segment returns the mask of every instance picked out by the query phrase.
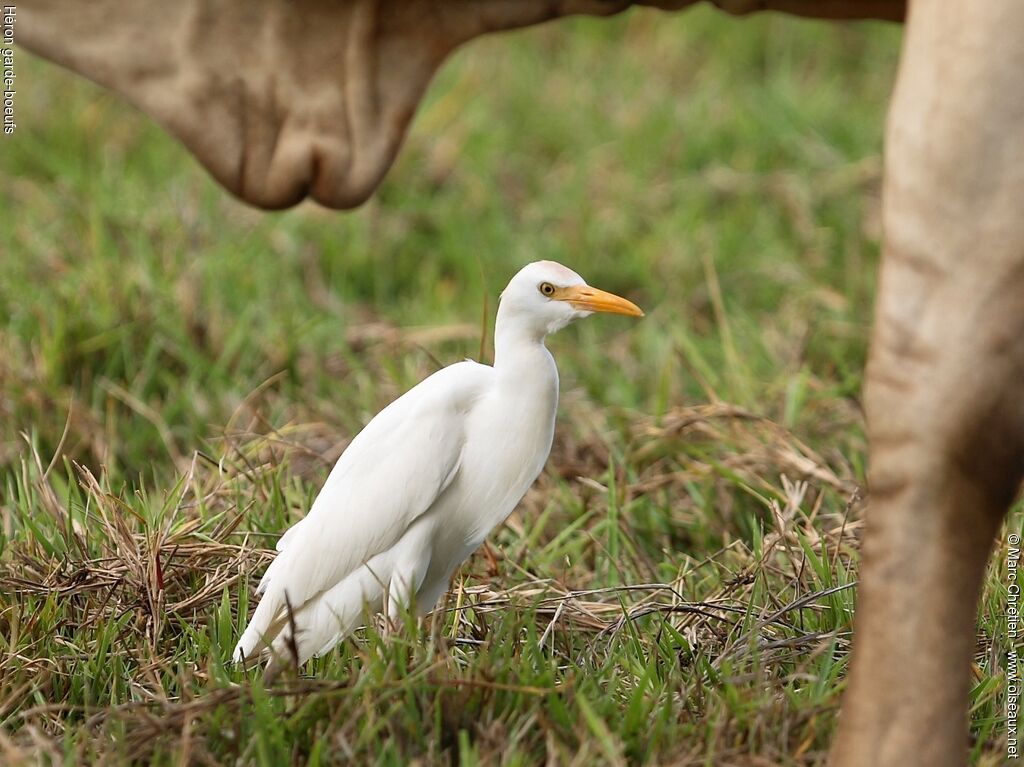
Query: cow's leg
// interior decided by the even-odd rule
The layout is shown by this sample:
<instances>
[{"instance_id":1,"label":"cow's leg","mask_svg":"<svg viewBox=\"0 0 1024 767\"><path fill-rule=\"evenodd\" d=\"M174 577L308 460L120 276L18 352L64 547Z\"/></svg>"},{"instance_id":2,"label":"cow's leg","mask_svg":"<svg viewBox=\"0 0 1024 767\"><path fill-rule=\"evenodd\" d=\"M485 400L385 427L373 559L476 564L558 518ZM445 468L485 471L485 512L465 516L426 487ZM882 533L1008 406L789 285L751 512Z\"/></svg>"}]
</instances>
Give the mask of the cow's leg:
<instances>
[{"instance_id":1,"label":"cow's leg","mask_svg":"<svg viewBox=\"0 0 1024 767\"><path fill-rule=\"evenodd\" d=\"M997 528L1020 483L1024 464L1024 91L1024 3L1014 0L960 1L913 5L887 130L883 263L865 395L871 455L870 495L850 682L831 759L834 766L959 765L965 762L967 707L977 601L986 562Z\"/></svg>"}]
</instances>

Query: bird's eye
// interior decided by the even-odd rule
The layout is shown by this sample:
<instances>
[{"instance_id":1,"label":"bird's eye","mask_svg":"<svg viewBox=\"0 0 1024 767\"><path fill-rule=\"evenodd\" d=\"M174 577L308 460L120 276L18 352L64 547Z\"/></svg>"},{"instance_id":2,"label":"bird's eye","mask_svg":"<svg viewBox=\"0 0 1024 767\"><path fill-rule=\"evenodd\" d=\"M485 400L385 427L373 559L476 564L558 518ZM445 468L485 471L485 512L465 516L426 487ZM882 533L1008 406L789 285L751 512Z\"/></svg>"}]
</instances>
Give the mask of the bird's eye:
<instances>
[{"instance_id":1,"label":"bird's eye","mask_svg":"<svg viewBox=\"0 0 1024 767\"><path fill-rule=\"evenodd\" d=\"M544 282L539 285L539 291L544 295L549 297L553 295L555 291L554 287L551 283Z\"/></svg>"}]
</instances>

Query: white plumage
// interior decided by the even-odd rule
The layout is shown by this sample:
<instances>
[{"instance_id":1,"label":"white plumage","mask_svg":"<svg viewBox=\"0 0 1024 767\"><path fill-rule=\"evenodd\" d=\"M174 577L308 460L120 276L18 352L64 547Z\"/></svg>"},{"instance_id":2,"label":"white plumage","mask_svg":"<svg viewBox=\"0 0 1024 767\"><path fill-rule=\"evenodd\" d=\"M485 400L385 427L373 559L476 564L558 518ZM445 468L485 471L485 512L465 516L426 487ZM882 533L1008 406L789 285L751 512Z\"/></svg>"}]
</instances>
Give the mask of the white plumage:
<instances>
[{"instance_id":1,"label":"white plumage","mask_svg":"<svg viewBox=\"0 0 1024 767\"><path fill-rule=\"evenodd\" d=\"M587 286L578 274L553 261L529 263L510 282L501 297L496 321L494 367L466 360L439 370L385 408L355 437L333 469L307 516L284 534L277 544L278 554L259 584L260 601L232 656L241 661L263 653L273 663L297 657L299 663L326 652L359 625L365 606L397 616L413 595L420 613L429 612L445 590L455 569L506 519L541 471L551 448L558 395L558 373L543 338L574 320L597 311L643 316L639 308L625 299Z\"/></svg>"}]
</instances>

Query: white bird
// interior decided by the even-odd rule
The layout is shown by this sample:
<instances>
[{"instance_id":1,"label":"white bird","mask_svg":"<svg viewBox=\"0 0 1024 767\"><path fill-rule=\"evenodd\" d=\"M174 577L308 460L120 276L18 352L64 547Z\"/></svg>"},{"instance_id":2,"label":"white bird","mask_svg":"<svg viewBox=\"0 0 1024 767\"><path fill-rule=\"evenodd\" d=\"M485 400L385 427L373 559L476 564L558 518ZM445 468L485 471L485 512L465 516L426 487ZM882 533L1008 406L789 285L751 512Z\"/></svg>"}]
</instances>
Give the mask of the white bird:
<instances>
[{"instance_id":1,"label":"white bird","mask_svg":"<svg viewBox=\"0 0 1024 767\"><path fill-rule=\"evenodd\" d=\"M232 656L239 662L260 655L268 659L268 672L293 659L300 664L331 649L360 624L366 607L394 618L414 600L420 614L428 613L445 591L456 568L507 518L543 469L552 445L559 384L556 365L544 342L547 335L597 311L643 317L643 312L629 300L588 286L578 274L554 261L529 263L515 275L501 295L495 329L493 367L467 360L442 368L386 407L356 436L335 465L307 516L284 533L277 545L278 554L259 583L261 599Z\"/></svg>"}]
</instances>

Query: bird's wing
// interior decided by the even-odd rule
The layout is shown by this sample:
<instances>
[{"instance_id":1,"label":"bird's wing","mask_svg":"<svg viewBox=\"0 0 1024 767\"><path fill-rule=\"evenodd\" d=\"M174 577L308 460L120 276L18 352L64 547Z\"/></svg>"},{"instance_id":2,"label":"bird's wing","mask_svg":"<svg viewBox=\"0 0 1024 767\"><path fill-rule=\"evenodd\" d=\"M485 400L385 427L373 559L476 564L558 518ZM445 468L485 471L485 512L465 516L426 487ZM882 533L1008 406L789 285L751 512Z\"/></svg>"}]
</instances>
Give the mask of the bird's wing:
<instances>
[{"instance_id":1,"label":"bird's wing","mask_svg":"<svg viewBox=\"0 0 1024 767\"><path fill-rule=\"evenodd\" d=\"M468 360L440 370L382 410L354 439L334 467L306 518L284 534L279 545L281 552L270 565L260 587L265 593L239 646L247 645L245 655L251 654L254 638L261 639L288 603L296 610L311 598L339 583L344 577L371 558L394 545L416 518L425 513L457 474L465 438L466 415L485 390L494 369Z\"/></svg>"}]
</instances>

